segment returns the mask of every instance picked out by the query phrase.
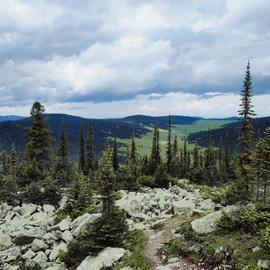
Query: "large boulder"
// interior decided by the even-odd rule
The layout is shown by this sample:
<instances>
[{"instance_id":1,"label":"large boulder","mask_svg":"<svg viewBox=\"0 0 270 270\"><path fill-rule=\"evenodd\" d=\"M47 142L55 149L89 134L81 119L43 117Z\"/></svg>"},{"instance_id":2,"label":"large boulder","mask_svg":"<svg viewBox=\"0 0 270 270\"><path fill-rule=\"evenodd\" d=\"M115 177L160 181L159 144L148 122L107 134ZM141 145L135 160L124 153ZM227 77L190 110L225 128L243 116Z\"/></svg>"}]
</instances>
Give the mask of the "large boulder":
<instances>
[{"instance_id":1,"label":"large boulder","mask_svg":"<svg viewBox=\"0 0 270 270\"><path fill-rule=\"evenodd\" d=\"M126 254L126 250L122 248L116 248L108 247L103 250L95 257L89 256L85 258L82 262L77 268L76 270L99 270L104 268L108 268L112 267L114 263L118 261Z\"/></svg>"},{"instance_id":2,"label":"large boulder","mask_svg":"<svg viewBox=\"0 0 270 270\"><path fill-rule=\"evenodd\" d=\"M17 260L21 255L21 251L19 247L10 247L10 248L0 252L0 263L1 261L4 262L9 263L9 262Z\"/></svg>"},{"instance_id":3,"label":"large boulder","mask_svg":"<svg viewBox=\"0 0 270 270\"><path fill-rule=\"evenodd\" d=\"M55 225L50 228L50 231L54 231L58 230L63 231L69 230L71 226L71 219L68 215L68 217L64 219L59 223Z\"/></svg>"},{"instance_id":4,"label":"large boulder","mask_svg":"<svg viewBox=\"0 0 270 270\"><path fill-rule=\"evenodd\" d=\"M172 203L173 213L176 214L181 215L185 215L192 214L196 208L195 203L189 200L181 199L183 200L176 201Z\"/></svg>"},{"instance_id":5,"label":"large boulder","mask_svg":"<svg viewBox=\"0 0 270 270\"><path fill-rule=\"evenodd\" d=\"M55 261L59 256L61 251L64 252L68 251L67 250L67 245L65 243L61 242L61 243L53 248L51 252L49 257L50 261Z\"/></svg>"},{"instance_id":6,"label":"large boulder","mask_svg":"<svg viewBox=\"0 0 270 270\"><path fill-rule=\"evenodd\" d=\"M2 232L0 232L0 250L4 250L8 248L12 245L11 237L9 235Z\"/></svg>"},{"instance_id":7,"label":"large boulder","mask_svg":"<svg viewBox=\"0 0 270 270\"><path fill-rule=\"evenodd\" d=\"M27 204L23 203L21 207L20 208L19 213L22 215L31 216L37 209L37 205L31 203Z\"/></svg>"},{"instance_id":8,"label":"large boulder","mask_svg":"<svg viewBox=\"0 0 270 270\"><path fill-rule=\"evenodd\" d=\"M191 223L192 228L196 233L201 234L206 234L215 231L217 226L216 226L218 222L221 218L222 217L222 213L221 211L217 211L212 213L211 213L201 218L193 220Z\"/></svg>"},{"instance_id":9,"label":"large boulder","mask_svg":"<svg viewBox=\"0 0 270 270\"><path fill-rule=\"evenodd\" d=\"M101 214L99 213L92 214L86 213L76 218L72 223L72 231L73 235L78 235L78 233L84 229L88 223L95 221L95 220L101 216Z\"/></svg>"},{"instance_id":10,"label":"large boulder","mask_svg":"<svg viewBox=\"0 0 270 270\"><path fill-rule=\"evenodd\" d=\"M46 250L49 246L42 240L38 239L35 239L32 244L31 250L32 249L34 251Z\"/></svg>"},{"instance_id":11,"label":"large boulder","mask_svg":"<svg viewBox=\"0 0 270 270\"><path fill-rule=\"evenodd\" d=\"M217 228L217 224L221 219L223 215L223 211L227 213L229 213L234 210L237 209L233 206L227 206L222 210L214 212L204 216L201 218L193 220L191 223L192 228L196 233L201 234L205 234L210 233L216 230Z\"/></svg>"}]
</instances>

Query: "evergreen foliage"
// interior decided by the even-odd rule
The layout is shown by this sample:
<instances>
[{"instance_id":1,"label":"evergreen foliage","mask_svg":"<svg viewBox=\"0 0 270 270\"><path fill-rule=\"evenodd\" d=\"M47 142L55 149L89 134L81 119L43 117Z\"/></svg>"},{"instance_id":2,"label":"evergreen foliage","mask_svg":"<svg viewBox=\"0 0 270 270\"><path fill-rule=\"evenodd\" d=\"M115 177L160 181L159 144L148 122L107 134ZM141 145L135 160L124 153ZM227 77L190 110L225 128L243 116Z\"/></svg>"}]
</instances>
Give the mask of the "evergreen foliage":
<instances>
[{"instance_id":1,"label":"evergreen foliage","mask_svg":"<svg viewBox=\"0 0 270 270\"><path fill-rule=\"evenodd\" d=\"M92 121L89 121L88 126L88 133L86 143L85 160L85 172L86 174L90 174L93 173L94 169L95 160L94 153L94 148L93 144L94 136L93 124Z\"/></svg>"},{"instance_id":2,"label":"evergreen foliage","mask_svg":"<svg viewBox=\"0 0 270 270\"><path fill-rule=\"evenodd\" d=\"M59 145L57 153L55 169L55 173L54 174L57 181L61 184L67 185L69 181L70 170L69 170L68 151L68 144L67 139L65 133L64 123L62 121L60 128L60 132Z\"/></svg>"},{"instance_id":3,"label":"evergreen foliage","mask_svg":"<svg viewBox=\"0 0 270 270\"><path fill-rule=\"evenodd\" d=\"M238 161L239 159L239 171L240 175L239 184L239 189L244 189L243 196L242 200L248 200L250 197L250 185L252 180L251 167L252 138L253 133L252 122L252 118L255 114L252 108L253 106L251 101L252 95L252 83L250 69L250 63L248 62L244 81L243 86L239 114L241 118L240 131L239 156Z\"/></svg>"},{"instance_id":4,"label":"evergreen foliage","mask_svg":"<svg viewBox=\"0 0 270 270\"><path fill-rule=\"evenodd\" d=\"M166 159L167 169L167 173L170 174L171 174L172 168L172 122L171 117L169 114L168 121L168 133L167 148L166 155L167 161Z\"/></svg>"},{"instance_id":5,"label":"evergreen foliage","mask_svg":"<svg viewBox=\"0 0 270 270\"><path fill-rule=\"evenodd\" d=\"M81 172L85 173L85 147L84 140L83 127L81 124L80 129L79 146L79 172Z\"/></svg>"}]
</instances>

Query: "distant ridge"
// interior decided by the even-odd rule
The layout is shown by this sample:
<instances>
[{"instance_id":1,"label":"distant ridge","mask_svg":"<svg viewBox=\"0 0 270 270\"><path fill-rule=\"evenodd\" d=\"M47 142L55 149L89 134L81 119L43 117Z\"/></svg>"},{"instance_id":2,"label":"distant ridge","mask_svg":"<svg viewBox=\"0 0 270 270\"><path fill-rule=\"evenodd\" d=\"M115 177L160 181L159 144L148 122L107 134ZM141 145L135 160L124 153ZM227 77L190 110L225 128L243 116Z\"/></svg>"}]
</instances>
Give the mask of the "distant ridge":
<instances>
[{"instance_id":1,"label":"distant ridge","mask_svg":"<svg viewBox=\"0 0 270 270\"><path fill-rule=\"evenodd\" d=\"M0 115L0 122L7 121L15 121L20 120L25 118L27 117L15 115L3 115L5 116Z\"/></svg>"}]
</instances>

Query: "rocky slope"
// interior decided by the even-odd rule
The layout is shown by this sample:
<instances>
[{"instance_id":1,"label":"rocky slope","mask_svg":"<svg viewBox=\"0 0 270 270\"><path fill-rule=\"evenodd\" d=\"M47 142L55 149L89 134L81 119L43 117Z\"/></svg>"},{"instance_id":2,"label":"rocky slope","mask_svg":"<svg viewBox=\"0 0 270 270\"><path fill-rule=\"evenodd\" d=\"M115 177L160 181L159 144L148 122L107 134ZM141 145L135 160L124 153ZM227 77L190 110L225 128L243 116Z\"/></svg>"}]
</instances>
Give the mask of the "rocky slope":
<instances>
[{"instance_id":1,"label":"rocky slope","mask_svg":"<svg viewBox=\"0 0 270 270\"><path fill-rule=\"evenodd\" d=\"M60 260L61 252L65 252L68 243L83 229L87 223L96 219L100 214L91 214L86 213L72 221L68 216L58 224L54 224L54 215L57 210L54 206L45 204L43 206L39 206L32 204L25 204L15 207L2 203L0 207L0 269L7 270L13 270L22 269L23 266L33 266L37 263L42 269L53 270L61 270L66 269ZM181 217L186 217L213 212L222 206L214 204L211 200L202 198L199 190L190 185L184 183L187 189L174 186L168 189L152 189L146 188L139 192L131 192L121 191L121 198L115 203L127 212L128 222L130 229L143 229L151 245L147 245L152 248L145 251L145 255L149 261L154 260L158 260L152 269L177 269L175 265L187 265L186 269L194 269L192 268L187 268L189 264L179 259L171 260L170 264L175 268L161 268L169 265L163 265L162 260L157 254L159 248L165 243L171 240L174 235L177 224L177 219L171 219L172 216ZM82 270L100 269L105 266L110 266L128 253L125 249L108 248L104 250L96 257L87 257L77 269ZM194 230L214 230L213 216L211 220L199 221L194 226ZM158 228L163 224L167 224L167 229L158 231L153 230ZM214 215L220 217L220 211L216 211ZM63 207L64 202L60 202L60 208Z\"/></svg>"}]
</instances>

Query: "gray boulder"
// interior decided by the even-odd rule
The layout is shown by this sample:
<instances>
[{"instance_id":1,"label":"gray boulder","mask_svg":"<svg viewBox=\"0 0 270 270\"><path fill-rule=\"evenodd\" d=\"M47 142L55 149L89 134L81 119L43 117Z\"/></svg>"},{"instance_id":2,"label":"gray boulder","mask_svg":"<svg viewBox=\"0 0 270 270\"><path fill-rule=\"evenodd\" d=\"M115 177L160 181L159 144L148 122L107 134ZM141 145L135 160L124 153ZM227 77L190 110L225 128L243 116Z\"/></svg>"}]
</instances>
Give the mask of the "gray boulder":
<instances>
[{"instance_id":1,"label":"gray boulder","mask_svg":"<svg viewBox=\"0 0 270 270\"><path fill-rule=\"evenodd\" d=\"M108 247L103 250L95 257L89 256L84 259L82 263L78 266L76 270L98 270L108 267L106 268L112 267L114 263L118 261L126 254L126 250L122 248L114 248Z\"/></svg>"},{"instance_id":2,"label":"gray boulder","mask_svg":"<svg viewBox=\"0 0 270 270\"><path fill-rule=\"evenodd\" d=\"M11 237L7 234L2 232L0 232L0 250L4 250L8 248L12 245Z\"/></svg>"},{"instance_id":3,"label":"gray boulder","mask_svg":"<svg viewBox=\"0 0 270 270\"><path fill-rule=\"evenodd\" d=\"M49 246L42 240L38 239L35 239L32 243L32 247L30 248L34 251L46 250Z\"/></svg>"}]
</instances>

